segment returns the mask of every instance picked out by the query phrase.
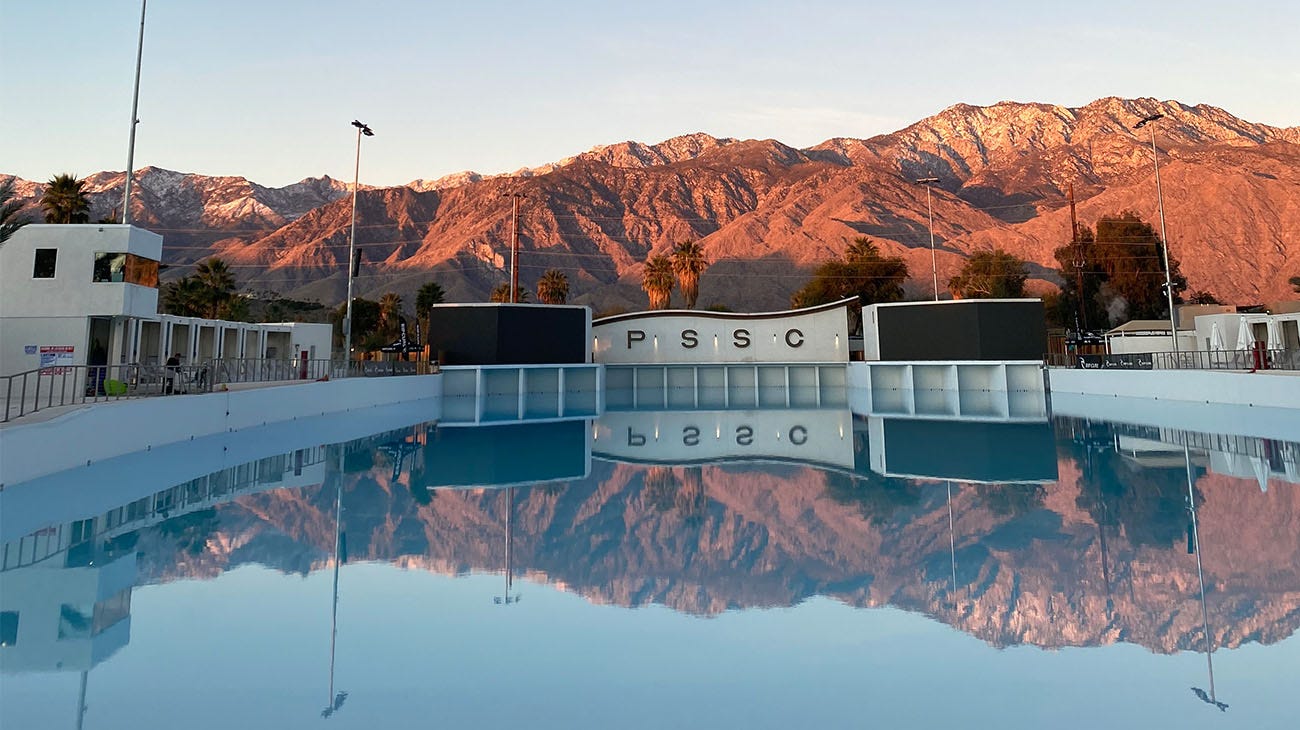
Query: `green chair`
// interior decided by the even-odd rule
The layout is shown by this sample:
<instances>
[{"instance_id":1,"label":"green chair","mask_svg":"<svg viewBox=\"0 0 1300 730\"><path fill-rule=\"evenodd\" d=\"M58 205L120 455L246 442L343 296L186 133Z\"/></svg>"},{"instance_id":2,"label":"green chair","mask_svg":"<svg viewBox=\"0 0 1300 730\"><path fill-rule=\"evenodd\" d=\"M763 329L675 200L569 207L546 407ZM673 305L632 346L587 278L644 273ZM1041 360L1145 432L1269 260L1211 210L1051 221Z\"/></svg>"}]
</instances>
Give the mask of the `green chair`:
<instances>
[{"instance_id":1,"label":"green chair","mask_svg":"<svg viewBox=\"0 0 1300 730\"><path fill-rule=\"evenodd\" d=\"M126 395L128 389L126 384L119 380L109 379L104 382L104 391L107 396L111 396L118 397Z\"/></svg>"}]
</instances>

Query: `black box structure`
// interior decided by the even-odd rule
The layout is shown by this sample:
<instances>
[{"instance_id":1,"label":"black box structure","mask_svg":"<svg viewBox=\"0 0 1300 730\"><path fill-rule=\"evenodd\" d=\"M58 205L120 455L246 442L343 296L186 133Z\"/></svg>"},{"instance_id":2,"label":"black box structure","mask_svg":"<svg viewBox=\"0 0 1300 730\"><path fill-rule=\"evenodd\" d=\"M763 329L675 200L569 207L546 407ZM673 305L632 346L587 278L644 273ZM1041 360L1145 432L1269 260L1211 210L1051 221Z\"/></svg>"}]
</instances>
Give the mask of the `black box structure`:
<instances>
[{"instance_id":1,"label":"black box structure","mask_svg":"<svg viewBox=\"0 0 1300 730\"><path fill-rule=\"evenodd\" d=\"M883 443L871 445L883 447L884 453L877 455L887 475L991 483L1014 482L1050 482L1059 479L1054 432L1049 423L1009 423L885 418L881 433Z\"/></svg>"},{"instance_id":2,"label":"black box structure","mask_svg":"<svg viewBox=\"0 0 1300 730\"><path fill-rule=\"evenodd\" d=\"M864 334L866 359L886 361L995 361L1040 360L1047 349L1045 311L1040 299L970 299L938 302L914 302L872 305L864 308Z\"/></svg>"},{"instance_id":3,"label":"black box structure","mask_svg":"<svg viewBox=\"0 0 1300 730\"><path fill-rule=\"evenodd\" d=\"M427 486L432 488L447 487L467 488L529 485L546 482L582 479L588 475L590 466L589 427L585 420L547 423L509 424L461 428L447 427L432 430L423 451Z\"/></svg>"},{"instance_id":4,"label":"black box structure","mask_svg":"<svg viewBox=\"0 0 1300 730\"><path fill-rule=\"evenodd\" d=\"M583 306L508 304L451 304L431 307L428 338L430 357L445 365L566 364L585 363L590 360L590 310Z\"/></svg>"}]
</instances>

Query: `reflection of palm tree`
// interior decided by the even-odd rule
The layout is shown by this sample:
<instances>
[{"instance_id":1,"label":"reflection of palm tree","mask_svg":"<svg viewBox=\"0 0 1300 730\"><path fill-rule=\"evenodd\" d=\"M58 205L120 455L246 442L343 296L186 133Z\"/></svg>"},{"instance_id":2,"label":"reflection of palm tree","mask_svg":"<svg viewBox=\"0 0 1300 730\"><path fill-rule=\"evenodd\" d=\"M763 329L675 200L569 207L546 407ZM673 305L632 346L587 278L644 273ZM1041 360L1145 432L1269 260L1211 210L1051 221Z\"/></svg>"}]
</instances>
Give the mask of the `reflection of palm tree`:
<instances>
[{"instance_id":1,"label":"reflection of palm tree","mask_svg":"<svg viewBox=\"0 0 1300 730\"><path fill-rule=\"evenodd\" d=\"M569 285L567 277L563 272L557 269L549 269L540 278L537 285L537 293L539 301L544 304L553 305L566 304L569 293Z\"/></svg>"},{"instance_id":2,"label":"reflection of palm tree","mask_svg":"<svg viewBox=\"0 0 1300 730\"><path fill-rule=\"evenodd\" d=\"M672 256L672 267L679 283L685 302L685 306L689 309L694 308L698 297L698 287L700 276L708 266L708 262L704 256L703 249L697 241L688 241L675 246Z\"/></svg>"},{"instance_id":3,"label":"reflection of palm tree","mask_svg":"<svg viewBox=\"0 0 1300 730\"><path fill-rule=\"evenodd\" d=\"M649 297L649 307L653 310L667 309L670 304L672 290L675 284L673 264L666 256L658 255L647 260L642 281L642 287Z\"/></svg>"},{"instance_id":4,"label":"reflection of palm tree","mask_svg":"<svg viewBox=\"0 0 1300 730\"><path fill-rule=\"evenodd\" d=\"M663 466L647 467L643 480L644 485L643 498L645 503L659 512L666 512L675 505L678 488L678 483L671 469Z\"/></svg>"}]
</instances>

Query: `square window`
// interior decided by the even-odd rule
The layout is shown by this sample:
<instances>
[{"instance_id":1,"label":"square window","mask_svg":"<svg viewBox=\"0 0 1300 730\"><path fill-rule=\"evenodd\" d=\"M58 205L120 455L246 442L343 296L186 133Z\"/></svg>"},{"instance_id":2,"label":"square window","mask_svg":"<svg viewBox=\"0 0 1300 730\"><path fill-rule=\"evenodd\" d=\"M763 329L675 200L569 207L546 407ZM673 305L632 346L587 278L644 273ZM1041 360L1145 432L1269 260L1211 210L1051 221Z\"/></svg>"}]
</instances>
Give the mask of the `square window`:
<instances>
[{"instance_id":1,"label":"square window","mask_svg":"<svg viewBox=\"0 0 1300 730\"><path fill-rule=\"evenodd\" d=\"M33 278L55 278L57 255L57 249L36 249L34 259Z\"/></svg>"},{"instance_id":2,"label":"square window","mask_svg":"<svg viewBox=\"0 0 1300 730\"><path fill-rule=\"evenodd\" d=\"M16 645L18 632L19 618L18 612L6 611L0 613L0 647L7 647Z\"/></svg>"},{"instance_id":3,"label":"square window","mask_svg":"<svg viewBox=\"0 0 1300 730\"><path fill-rule=\"evenodd\" d=\"M96 252L93 269L93 282L123 282L127 256L125 253L105 252Z\"/></svg>"}]
</instances>

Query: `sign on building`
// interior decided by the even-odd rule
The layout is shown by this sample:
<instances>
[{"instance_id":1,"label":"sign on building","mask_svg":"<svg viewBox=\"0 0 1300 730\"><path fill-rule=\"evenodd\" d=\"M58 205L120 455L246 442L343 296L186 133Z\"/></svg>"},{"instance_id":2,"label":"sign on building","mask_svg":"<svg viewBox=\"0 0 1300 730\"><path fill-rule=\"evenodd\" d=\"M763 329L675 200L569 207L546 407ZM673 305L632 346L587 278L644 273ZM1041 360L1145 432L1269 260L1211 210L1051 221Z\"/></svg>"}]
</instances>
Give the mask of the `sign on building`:
<instances>
[{"instance_id":1,"label":"sign on building","mask_svg":"<svg viewBox=\"0 0 1300 730\"><path fill-rule=\"evenodd\" d=\"M834 303L786 312L750 314L669 310L617 315L592 322L594 362L608 364L848 362L849 356L847 308L852 299Z\"/></svg>"},{"instance_id":2,"label":"sign on building","mask_svg":"<svg viewBox=\"0 0 1300 730\"><path fill-rule=\"evenodd\" d=\"M74 363L74 346L59 346L41 345L39 349L39 365L41 375L61 375L67 373Z\"/></svg>"}]
</instances>

